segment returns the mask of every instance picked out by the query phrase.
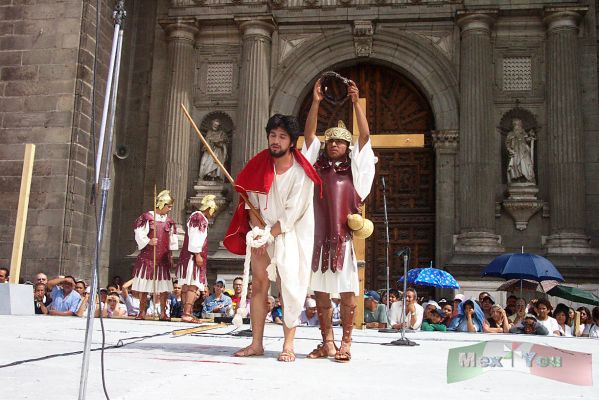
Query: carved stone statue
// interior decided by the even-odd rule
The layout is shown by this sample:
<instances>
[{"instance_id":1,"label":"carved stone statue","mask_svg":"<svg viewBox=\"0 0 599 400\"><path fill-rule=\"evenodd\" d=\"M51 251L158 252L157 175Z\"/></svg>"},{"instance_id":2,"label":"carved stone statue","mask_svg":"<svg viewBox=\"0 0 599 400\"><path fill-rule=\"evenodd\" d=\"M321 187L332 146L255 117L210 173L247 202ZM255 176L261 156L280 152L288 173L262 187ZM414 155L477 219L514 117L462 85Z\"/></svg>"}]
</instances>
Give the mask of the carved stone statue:
<instances>
[{"instance_id":1,"label":"carved stone statue","mask_svg":"<svg viewBox=\"0 0 599 400\"><path fill-rule=\"evenodd\" d=\"M214 118L211 123L211 127L208 131L205 137L206 140L209 144L221 163L225 165L228 155L228 148L227 148L229 140L227 133L221 129L221 120ZM223 175L220 169L212 157L206 149L204 149L201 158L199 172L199 176L200 180L220 181L224 181Z\"/></svg>"},{"instance_id":2,"label":"carved stone statue","mask_svg":"<svg viewBox=\"0 0 599 400\"><path fill-rule=\"evenodd\" d=\"M523 127L522 119L514 118L512 121L512 130L508 132L505 143L509 156L509 161L507 169L507 177L508 183L517 182L535 182L534 165L534 149L535 133L532 129L527 132Z\"/></svg>"}]
</instances>

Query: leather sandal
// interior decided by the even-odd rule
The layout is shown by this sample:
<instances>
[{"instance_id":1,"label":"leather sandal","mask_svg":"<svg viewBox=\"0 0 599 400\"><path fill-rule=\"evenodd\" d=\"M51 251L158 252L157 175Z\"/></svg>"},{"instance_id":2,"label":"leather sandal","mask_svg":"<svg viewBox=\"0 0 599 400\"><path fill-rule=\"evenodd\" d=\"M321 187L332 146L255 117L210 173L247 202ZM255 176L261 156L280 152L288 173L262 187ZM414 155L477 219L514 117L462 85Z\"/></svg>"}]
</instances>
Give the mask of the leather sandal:
<instances>
[{"instance_id":1,"label":"leather sandal","mask_svg":"<svg viewBox=\"0 0 599 400\"><path fill-rule=\"evenodd\" d=\"M246 357L259 356L263 356L264 354L264 350L256 352L251 346L248 346L244 348L239 350L233 354L236 357Z\"/></svg>"},{"instance_id":2,"label":"leather sandal","mask_svg":"<svg viewBox=\"0 0 599 400\"><path fill-rule=\"evenodd\" d=\"M351 360L351 353L349 349L346 347L351 343L343 342L342 343L340 347L335 355L335 361L343 363L348 362Z\"/></svg>"},{"instance_id":3,"label":"leather sandal","mask_svg":"<svg viewBox=\"0 0 599 400\"><path fill-rule=\"evenodd\" d=\"M334 348L336 353L339 350L333 340L329 340L329 341L322 342L313 350L307 355L307 358L312 359L313 359L333 357L336 355L330 355L326 349L325 343L333 343Z\"/></svg>"},{"instance_id":4,"label":"leather sandal","mask_svg":"<svg viewBox=\"0 0 599 400\"><path fill-rule=\"evenodd\" d=\"M290 350L283 350L279 355L277 359L278 361L283 362L293 362L296 360L296 356L294 352Z\"/></svg>"}]
</instances>

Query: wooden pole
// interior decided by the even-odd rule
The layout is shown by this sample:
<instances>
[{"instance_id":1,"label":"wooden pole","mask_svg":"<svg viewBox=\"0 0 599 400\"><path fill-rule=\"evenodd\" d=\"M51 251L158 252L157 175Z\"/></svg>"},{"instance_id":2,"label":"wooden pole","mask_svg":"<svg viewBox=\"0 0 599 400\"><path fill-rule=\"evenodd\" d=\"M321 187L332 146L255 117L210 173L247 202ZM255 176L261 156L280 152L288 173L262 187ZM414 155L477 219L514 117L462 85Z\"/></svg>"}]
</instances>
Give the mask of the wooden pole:
<instances>
[{"instance_id":1,"label":"wooden pole","mask_svg":"<svg viewBox=\"0 0 599 400\"><path fill-rule=\"evenodd\" d=\"M152 304L154 308L153 313L155 313L156 309L156 303L155 305L157 290L157 285L156 278L157 280L156 272L157 274L156 256L156 252L157 242L153 247L153 285ZM156 183L154 186L153 211L153 239L157 238L156 233L157 235L157 194Z\"/></svg>"},{"instance_id":2,"label":"wooden pole","mask_svg":"<svg viewBox=\"0 0 599 400\"><path fill-rule=\"evenodd\" d=\"M23 166L19 200L16 220L10 269L9 282L16 284L19 282L22 257L27 218L31 184L35 151L35 144L26 144L25 149Z\"/></svg>"},{"instance_id":3,"label":"wooden pole","mask_svg":"<svg viewBox=\"0 0 599 400\"><path fill-rule=\"evenodd\" d=\"M182 103L181 106L186 117L187 117L202 143L205 147L232 186L234 187L236 186L234 180L229 173L225 167L218 158L211 148L209 144L205 139L186 108ZM258 219L262 225L263 228L266 224L258 210L254 206L243 192L238 192L239 194L249 206L251 210Z\"/></svg>"}]
</instances>

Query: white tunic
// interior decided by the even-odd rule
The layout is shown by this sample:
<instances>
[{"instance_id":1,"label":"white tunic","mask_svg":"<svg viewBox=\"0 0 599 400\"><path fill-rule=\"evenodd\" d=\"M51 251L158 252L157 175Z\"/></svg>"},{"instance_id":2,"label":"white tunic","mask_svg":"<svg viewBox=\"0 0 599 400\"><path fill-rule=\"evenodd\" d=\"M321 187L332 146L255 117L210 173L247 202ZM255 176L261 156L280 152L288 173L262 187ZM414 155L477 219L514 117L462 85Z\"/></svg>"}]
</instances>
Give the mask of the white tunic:
<instances>
[{"instance_id":1,"label":"white tunic","mask_svg":"<svg viewBox=\"0 0 599 400\"><path fill-rule=\"evenodd\" d=\"M134 280L132 285L132 289L141 292L153 293L155 289L157 293L168 292L172 292L173 288L171 279L166 280L156 279L156 288L154 288L154 281L150 279L146 279L141 276L134 276ZM142 226L134 229L135 239L139 250L141 250L149 244L150 240L148 236L149 230L150 232L149 222L147 222ZM176 234L171 230L169 234L169 249L173 251L178 250L178 239ZM159 222L165 222L168 216L157 214L154 218ZM154 211L148 211L153 215L154 215Z\"/></svg>"},{"instance_id":2,"label":"white tunic","mask_svg":"<svg viewBox=\"0 0 599 400\"><path fill-rule=\"evenodd\" d=\"M302 311L308 288L311 266L314 236L314 224L313 203L314 183L306 174L301 166L294 160L293 166L284 173L279 175L275 174L275 178L268 194L248 193L249 199L259 210L267 225L272 226L279 222L282 233L276 237L275 242L267 247L267 251L272 261L268 269L269 280L276 281L277 273L281 281L281 289L284 305L284 322L290 328L299 325L299 316ZM250 257L250 253L245 256Z\"/></svg>"},{"instance_id":3,"label":"white tunic","mask_svg":"<svg viewBox=\"0 0 599 400\"><path fill-rule=\"evenodd\" d=\"M208 230L207 228L203 230L196 226L190 226L189 222L196 212L202 214L200 218L206 219L204 215L199 211L196 211L190 215L187 224L188 246L188 252L193 253L188 262L186 268L183 272L183 274L178 274L177 278L180 285L192 285L198 287L199 291L204 291L205 287L204 283L199 279L199 275L197 275L197 279L194 279L194 253L201 253L204 243L207 239ZM206 264L207 260L204 260L204 265Z\"/></svg>"},{"instance_id":4,"label":"white tunic","mask_svg":"<svg viewBox=\"0 0 599 400\"><path fill-rule=\"evenodd\" d=\"M311 273L310 288L311 291L325 292L331 294L335 297L339 297L339 293L353 292L355 295L359 295L359 282L357 262L352 241L350 246L346 246L343 269L334 273L329 269L323 273L318 266L320 270ZM376 159L369 140L361 150L359 147L359 142L357 140L350 154L353 183L356 191L362 201L367 197L371 189L375 174L375 165ZM321 143L317 139L312 142L309 148L302 148L302 152L312 165L317 160Z\"/></svg>"}]
</instances>

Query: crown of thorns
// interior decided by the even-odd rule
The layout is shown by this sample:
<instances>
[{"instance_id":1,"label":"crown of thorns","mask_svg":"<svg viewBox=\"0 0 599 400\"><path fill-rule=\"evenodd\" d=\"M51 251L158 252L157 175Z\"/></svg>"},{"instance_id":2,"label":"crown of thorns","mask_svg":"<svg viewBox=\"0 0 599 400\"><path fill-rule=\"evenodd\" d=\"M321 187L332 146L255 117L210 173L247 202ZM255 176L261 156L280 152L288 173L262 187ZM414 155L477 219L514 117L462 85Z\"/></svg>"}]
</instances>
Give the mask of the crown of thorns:
<instances>
[{"instance_id":1,"label":"crown of thorns","mask_svg":"<svg viewBox=\"0 0 599 400\"><path fill-rule=\"evenodd\" d=\"M333 71L328 71L323 73L320 79L321 90L325 99L334 104L340 103L346 100L348 95L348 87L350 83L350 80ZM343 85L332 85L336 81L340 81ZM337 91L333 88L339 88L339 93L334 93Z\"/></svg>"}]
</instances>

